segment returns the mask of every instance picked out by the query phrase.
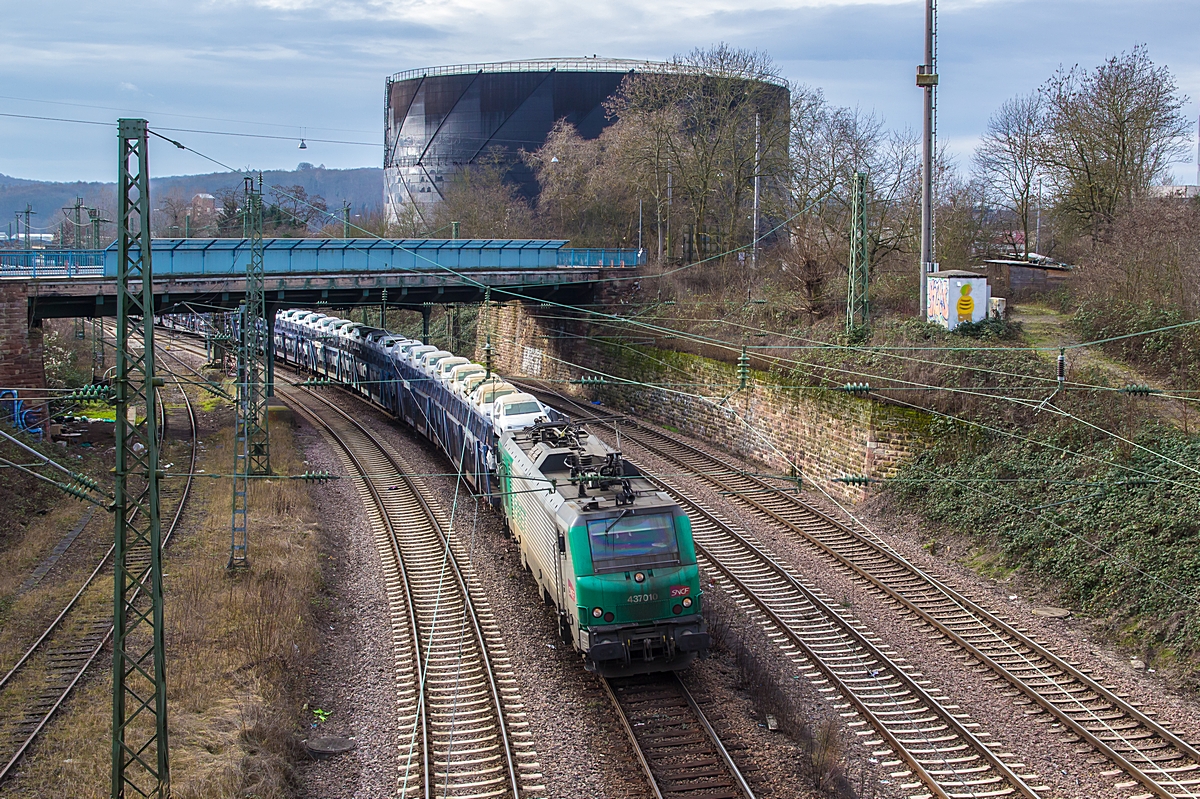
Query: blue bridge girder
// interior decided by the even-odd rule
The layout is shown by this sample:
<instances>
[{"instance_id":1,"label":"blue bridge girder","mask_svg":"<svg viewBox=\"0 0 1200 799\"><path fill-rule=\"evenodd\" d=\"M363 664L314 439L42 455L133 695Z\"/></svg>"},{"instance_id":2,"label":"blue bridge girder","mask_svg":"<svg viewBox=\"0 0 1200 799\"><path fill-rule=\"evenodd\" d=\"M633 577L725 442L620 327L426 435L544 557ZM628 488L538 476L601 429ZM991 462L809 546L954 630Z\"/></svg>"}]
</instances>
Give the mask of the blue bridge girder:
<instances>
[{"instance_id":1,"label":"blue bridge girder","mask_svg":"<svg viewBox=\"0 0 1200 799\"><path fill-rule=\"evenodd\" d=\"M458 303L481 301L489 287L496 301L513 298L546 299L552 294L564 301L577 301L591 295L592 285L604 275L621 274L644 262L644 255L635 250L567 248L564 240L465 240L267 239L263 242L266 301L273 306L321 304L338 307L380 303L385 289L389 306L419 306L427 302ZM114 316L116 252L112 247L105 250L58 250L0 251L0 285L24 285L30 296L29 321L55 317ZM156 313L237 307L243 296L245 267L250 255L249 239L153 239L152 252Z\"/></svg>"}]
</instances>

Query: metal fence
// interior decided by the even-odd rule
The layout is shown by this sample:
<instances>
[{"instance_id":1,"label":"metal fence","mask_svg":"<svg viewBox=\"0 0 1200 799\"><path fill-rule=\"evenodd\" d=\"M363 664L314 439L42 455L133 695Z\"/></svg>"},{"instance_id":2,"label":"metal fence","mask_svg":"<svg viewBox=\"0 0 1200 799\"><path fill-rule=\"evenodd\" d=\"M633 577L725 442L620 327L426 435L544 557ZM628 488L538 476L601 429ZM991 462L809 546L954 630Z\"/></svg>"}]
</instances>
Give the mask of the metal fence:
<instances>
[{"instance_id":1,"label":"metal fence","mask_svg":"<svg viewBox=\"0 0 1200 799\"><path fill-rule=\"evenodd\" d=\"M104 272L105 253L104 249L88 250L0 250L0 277L43 278L102 277Z\"/></svg>"},{"instance_id":2,"label":"metal fence","mask_svg":"<svg viewBox=\"0 0 1200 799\"><path fill-rule=\"evenodd\" d=\"M600 267L635 267L646 263L646 250L628 249L586 248L563 248L558 250L557 266Z\"/></svg>"}]
</instances>

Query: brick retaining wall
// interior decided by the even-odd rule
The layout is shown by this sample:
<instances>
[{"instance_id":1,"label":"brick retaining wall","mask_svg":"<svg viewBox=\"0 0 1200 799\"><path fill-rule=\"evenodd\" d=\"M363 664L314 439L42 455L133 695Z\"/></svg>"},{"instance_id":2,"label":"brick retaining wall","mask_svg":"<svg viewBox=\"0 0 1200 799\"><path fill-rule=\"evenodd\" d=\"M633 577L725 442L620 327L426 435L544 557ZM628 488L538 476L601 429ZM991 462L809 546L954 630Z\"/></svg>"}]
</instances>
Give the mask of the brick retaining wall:
<instances>
[{"instance_id":1,"label":"brick retaining wall","mask_svg":"<svg viewBox=\"0 0 1200 799\"><path fill-rule=\"evenodd\" d=\"M787 377L753 370L749 389L739 392L735 365L698 356L643 347L633 349L591 337L589 325L581 321L562 321L562 310L515 302L486 308L480 319L476 358L483 358L483 346L490 334L494 368L503 374L533 377L558 383L557 390L598 400L630 412L632 416L684 432L752 462L746 466L788 475L797 466L806 480L816 481L835 497L858 502L868 490L831 481L848 474L880 478L894 475L903 460L921 448L929 420L916 412L823 389L789 387ZM584 387L566 382L595 372L655 386L614 384Z\"/></svg>"}]
</instances>

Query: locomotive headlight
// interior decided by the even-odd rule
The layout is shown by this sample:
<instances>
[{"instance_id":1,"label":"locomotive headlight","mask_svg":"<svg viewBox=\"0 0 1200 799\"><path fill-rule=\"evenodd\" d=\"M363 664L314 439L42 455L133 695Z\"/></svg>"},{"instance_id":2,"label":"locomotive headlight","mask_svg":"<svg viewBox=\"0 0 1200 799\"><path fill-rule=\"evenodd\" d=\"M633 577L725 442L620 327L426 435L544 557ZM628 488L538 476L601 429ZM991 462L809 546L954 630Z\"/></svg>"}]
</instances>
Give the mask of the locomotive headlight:
<instances>
[{"instance_id":1,"label":"locomotive headlight","mask_svg":"<svg viewBox=\"0 0 1200 799\"><path fill-rule=\"evenodd\" d=\"M638 583L641 583L645 581L646 575L642 572L636 572L633 577L634 581Z\"/></svg>"},{"instance_id":2,"label":"locomotive headlight","mask_svg":"<svg viewBox=\"0 0 1200 799\"><path fill-rule=\"evenodd\" d=\"M693 602L690 597L685 597L682 601L683 607L688 608L692 607Z\"/></svg>"},{"instance_id":3,"label":"locomotive headlight","mask_svg":"<svg viewBox=\"0 0 1200 799\"><path fill-rule=\"evenodd\" d=\"M603 611L601 607L595 607L592 611L592 616L595 618L599 618L603 615Z\"/></svg>"}]
</instances>

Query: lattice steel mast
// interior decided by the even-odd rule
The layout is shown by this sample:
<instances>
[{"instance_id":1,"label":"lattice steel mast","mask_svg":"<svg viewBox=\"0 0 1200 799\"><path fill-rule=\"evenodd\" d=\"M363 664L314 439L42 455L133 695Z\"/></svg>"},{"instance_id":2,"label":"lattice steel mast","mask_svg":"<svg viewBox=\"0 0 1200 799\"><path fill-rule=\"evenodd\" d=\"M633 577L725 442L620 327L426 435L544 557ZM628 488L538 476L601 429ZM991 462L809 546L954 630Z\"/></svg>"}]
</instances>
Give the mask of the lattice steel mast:
<instances>
[{"instance_id":1,"label":"lattice steel mast","mask_svg":"<svg viewBox=\"0 0 1200 799\"><path fill-rule=\"evenodd\" d=\"M867 232L867 220L866 197L867 175L858 171L853 178L848 294L847 299L846 323L847 331L869 324L869 306L868 295L869 273L869 254Z\"/></svg>"},{"instance_id":2,"label":"lattice steel mast","mask_svg":"<svg viewBox=\"0 0 1200 799\"><path fill-rule=\"evenodd\" d=\"M147 155L148 122L141 119L120 119L119 129L117 312L115 391L116 419L113 681L112 798L170 796L164 646L157 412L154 387L162 381L154 376L153 294L150 247L150 207Z\"/></svg>"},{"instance_id":3,"label":"lattice steel mast","mask_svg":"<svg viewBox=\"0 0 1200 799\"><path fill-rule=\"evenodd\" d=\"M249 476L270 474L267 410L266 357L267 352L263 262L262 176L260 172L257 187L253 177L245 178L245 228L251 245L245 278L245 301L240 314L240 334L237 338L237 377L236 430L231 543L229 568L248 566L247 504Z\"/></svg>"},{"instance_id":4,"label":"lattice steel mast","mask_svg":"<svg viewBox=\"0 0 1200 799\"><path fill-rule=\"evenodd\" d=\"M104 334L102 318L94 315L91 319L92 353L92 383L96 383L103 379L106 365Z\"/></svg>"}]
</instances>

